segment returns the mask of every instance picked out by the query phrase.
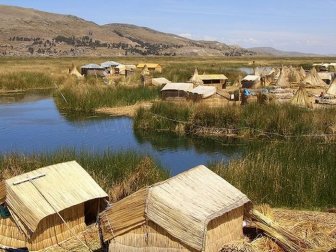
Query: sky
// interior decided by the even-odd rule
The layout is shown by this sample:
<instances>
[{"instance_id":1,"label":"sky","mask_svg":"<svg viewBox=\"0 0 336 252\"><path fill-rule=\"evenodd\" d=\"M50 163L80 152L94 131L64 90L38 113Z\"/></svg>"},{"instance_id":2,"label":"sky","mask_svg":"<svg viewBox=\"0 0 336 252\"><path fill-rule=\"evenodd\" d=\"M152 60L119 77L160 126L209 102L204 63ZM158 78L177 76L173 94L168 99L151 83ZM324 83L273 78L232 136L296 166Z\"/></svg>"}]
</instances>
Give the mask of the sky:
<instances>
[{"instance_id":1,"label":"sky","mask_svg":"<svg viewBox=\"0 0 336 252\"><path fill-rule=\"evenodd\" d=\"M43 0L0 0L0 4L20 6L56 13L74 15L99 24L116 23L125 23L148 27L161 31L180 35L191 39L214 40L244 47L273 47L280 50L305 52L332 55L336 55L336 0L233 0L127 0L123 1L87 0L57 0L53 1Z\"/></svg>"}]
</instances>

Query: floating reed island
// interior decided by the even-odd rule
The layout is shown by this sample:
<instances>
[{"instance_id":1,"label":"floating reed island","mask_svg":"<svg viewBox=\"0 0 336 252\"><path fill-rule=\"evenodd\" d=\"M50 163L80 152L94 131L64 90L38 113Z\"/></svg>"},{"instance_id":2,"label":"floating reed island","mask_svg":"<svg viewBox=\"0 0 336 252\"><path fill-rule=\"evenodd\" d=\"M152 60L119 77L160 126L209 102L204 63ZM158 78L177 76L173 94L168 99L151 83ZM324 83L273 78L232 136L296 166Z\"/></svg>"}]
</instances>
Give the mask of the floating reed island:
<instances>
[{"instance_id":1,"label":"floating reed island","mask_svg":"<svg viewBox=\"0 0 336 252\"><path fill-rule=\"evenodd\" d=\"M181 251L329 251L336 246L336 213L293 212L288 210L272 210L267 206L254 207L248 197L228 182L204 166L199 166L163 181L137 189L133 188L126 194L119 194L120 198L108 199L108 195L76 161L70 161L52 165L5 179L1 181L0 249L29 249L29 251L132 251L164 251L168 250ZM8 176L10 171L19 171L12 166L12 170L2 173ZM120 189L121 184L115 186Z\"/></svg>"}]
</instances>

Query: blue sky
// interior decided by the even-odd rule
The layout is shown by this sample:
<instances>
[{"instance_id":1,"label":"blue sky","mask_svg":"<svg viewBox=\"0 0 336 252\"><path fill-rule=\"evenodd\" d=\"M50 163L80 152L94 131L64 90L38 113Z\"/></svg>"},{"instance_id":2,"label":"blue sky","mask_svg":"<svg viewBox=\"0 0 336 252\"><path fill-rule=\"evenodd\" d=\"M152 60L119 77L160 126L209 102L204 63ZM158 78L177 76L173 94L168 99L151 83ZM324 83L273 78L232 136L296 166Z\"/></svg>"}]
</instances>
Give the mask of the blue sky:
<instances>
[{"instance_id":1,"label":"blue sky","mask_svg":"<svg viewBox=\"0 0 336 252\"><path fill-rule=\"evenodd\" d=\"M194 39L217 40L229 44L235 44L245 47L270 46L278 49L327 54L336 54L336 0L325 0L321 1L311 0L210 0L128 0L124 1L84 0L56 0L52 1L42 0L0 0L0 4L13 5L32 8L50 12L75 15L99 24L114 23L128 23L148 27L162 31L177 34Z\"/></svg>"}]
</instances>

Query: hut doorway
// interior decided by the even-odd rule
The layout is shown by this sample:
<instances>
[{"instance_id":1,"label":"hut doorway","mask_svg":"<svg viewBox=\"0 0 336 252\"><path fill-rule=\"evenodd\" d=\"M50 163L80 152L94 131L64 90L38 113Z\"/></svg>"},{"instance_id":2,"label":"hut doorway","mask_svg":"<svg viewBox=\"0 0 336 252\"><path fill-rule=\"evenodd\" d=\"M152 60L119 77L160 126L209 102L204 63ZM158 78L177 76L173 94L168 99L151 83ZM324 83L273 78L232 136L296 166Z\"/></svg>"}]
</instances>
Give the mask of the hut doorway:
<instances>
[{"instance_id":1,"label":"hut doorway","mask_svg":"<svg viewBox=\"0 0 336 252\"><path fill-rule=\"evenodd\" d=\"M84 204L84 209L85 223L87 226L92 224L95 223L96 223L98 216L99 212L101 212L103 208L104 210L106 206L106 204L103 200L99 199L94 199L92 200L86 201Z\"/></svg>"}]
</instances>

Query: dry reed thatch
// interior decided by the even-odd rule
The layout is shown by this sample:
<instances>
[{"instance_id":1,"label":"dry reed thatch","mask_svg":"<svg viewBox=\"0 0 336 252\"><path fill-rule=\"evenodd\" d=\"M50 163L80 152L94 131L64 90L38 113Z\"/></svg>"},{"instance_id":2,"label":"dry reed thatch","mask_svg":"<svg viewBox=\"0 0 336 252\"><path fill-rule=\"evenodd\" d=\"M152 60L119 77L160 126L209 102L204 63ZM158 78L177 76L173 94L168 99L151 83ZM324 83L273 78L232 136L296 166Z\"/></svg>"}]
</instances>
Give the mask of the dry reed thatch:
<instances>
[{"instance_id":1,"label":"dry reed thatch","mask_svg":"<svg viewBox=\"0 0 336 252\"><path fill-rule=\"evenodd\" d=\"M115 203L112 208L105 211L100 215L103 229L104 239L108 240L128 232L137 226L144 225L144 222L148 220L159 226L176 239L180 240L186 246L193 248L198 251L210 248L218 248L226 242L241 238L242 234L242 224L244 212L244 206L249 203L249 199L237 189L217 175L203 166L198 166L188 171L162 182L141 190L120 201Z\"/></svg>"},{"instance_id":2,"label":"dry reed thatch","mask_svg":"<svg viewBox=\"0 0 336 252\"><path fill-rule=\"evenodd\" d=\"M301 107L312 108L312 103L309 98L308 94L303 85L300 85L299 89L297 91L291 100L291 104L296 105Z\"/></svg>"},{"instance_id":3,"label":"dry reed thatch","mask_svg":"<svg viewBox=\"0 0 336 252\"><path fill-rule=\"evenodd\" d=\"M73 75L80 79L83 78L84 78L84 76L80 74L75 65L73 63L70 69L69 67L69 75Z\"/></svg>"},{"instance_id":4,"label":"dry reed thatch","mask_svg":"<svg viewBox=\"0 0 336 252\"><path fill-rule=\"evenodd\" d=\"M40 221L44 218L55 213L55 209L59 212L65 209L82 203L89 200L108 197L107 195L82 167L74 161L73 161L46 167L11 178L6 180L7 197L6 202L11 212L15 213L20 220L27 228L27 234L35 231ZM42 176L34 181L34 185L31 183L26 183L14 184L31 177ZM39 191L43 191L43 197L41 194ZM52 208L48 202L51 202ZM38 192L35 187L39 188Z\"/></svg>"},{"instance_id":5,"label":"dry reed thatch","mask_svg":"<svg viewBox=\"0 0 336 252\"><path fill-rule=\"evenodd\" d=\"M46 167L5 180L6 190L6 198L5 202L10 212L10 217L4 219L0 219L0 245L15 248L22 247L26 247L31 251L38 251L44 249L68 239L78 233L83 232L86 228L85 219L86 203L90 201L90 205L94 205L94 200L97 204L97 208L95 212L99 211L100 199L106 199L107 195L86 172L85 170L74 161Z\"/></svg>"},{"instance_id":6,"label":"dry reed thatch","mask_svg":"<svg viewBox=\"0 0 336 252\"><path fill-rule=\"evenodd\" d=\"M319 76L315 68L312 68L311 70L306 76L303 80L302 83L306 86L304 87L311 88L327 88L328 86Z\"/></svg>"},{"instance_id":7,"label":"dry reed thatch","mask_svg":"<svg viewBox=\"0 0 336 252\"><path fill-rule=\"evenodd\" d=\"M305 240L299 237L295 234L284 228L275 222L263 215L257 210L253 210L251 213L252 222L250 224L251 226L263 231L266 235L273 240L284 250L288 252L294 252L312 248L311 244Z\"/></svg>"}]
</instances>

